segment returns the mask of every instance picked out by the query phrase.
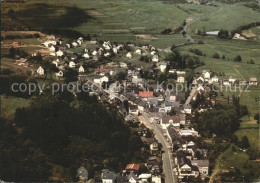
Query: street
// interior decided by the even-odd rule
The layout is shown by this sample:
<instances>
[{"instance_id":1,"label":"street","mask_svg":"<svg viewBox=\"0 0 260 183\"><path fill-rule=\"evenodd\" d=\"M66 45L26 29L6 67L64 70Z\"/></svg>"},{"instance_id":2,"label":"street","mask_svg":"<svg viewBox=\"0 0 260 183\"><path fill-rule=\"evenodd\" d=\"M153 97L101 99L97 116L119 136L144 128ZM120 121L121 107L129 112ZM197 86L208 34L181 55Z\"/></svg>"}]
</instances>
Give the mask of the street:
<instances>
[{"instance_id":1,"label":"street","mask_svg":"<svg viewBox=\"0 0 260 183\"><path fill-rule=\"evenodd\" d=\"M174 167L174 159L173 161L171 150L167 148L168 144L169 144L163 134L157 126L151 123L150 122L149 118L148 118L146 113L143 113L143 115L139 117L140 121L144 123L148 128L153 130L155 135L155 137L162 145L163 150L166 151L162 154L163 166L163 171L165 174L165 182L168 183L178 183L177 178L173 171Z\"/></svg>"}]
</instances>

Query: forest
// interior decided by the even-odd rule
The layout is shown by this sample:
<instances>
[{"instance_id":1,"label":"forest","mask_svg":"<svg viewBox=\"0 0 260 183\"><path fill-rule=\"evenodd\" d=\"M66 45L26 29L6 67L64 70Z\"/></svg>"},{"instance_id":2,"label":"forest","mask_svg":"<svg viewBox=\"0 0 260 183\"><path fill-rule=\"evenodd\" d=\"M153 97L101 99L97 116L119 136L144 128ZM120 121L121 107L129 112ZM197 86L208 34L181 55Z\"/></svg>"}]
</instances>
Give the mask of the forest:
<instances>
[{"instance_id":1,"label":"forest","mask_svg":"<svg viewBox=\"0 0 260 183\"><path fill-rule=\"evenodd\" d=\"M88 169L90 178L105 167L117 171L122 170L136 155L140 154L142 143L139 136L130 130L126 125L122 117L118 115L116 108L99 103L97 99L88 95L88 93L83 93L75 97L70 92L65 92L55 95L51 95L47 92L35 99L29 108L17 108L15 116L14 123L1 119L3 122L1 144L1 160L0 164L1 172L1 178L6 181L17 181L28 182L35 181L39 182L46 181L52 181L51 177L56 177L55 181L76 181L76 170L83 164ZM53 175L53 167L62 167L65 173L62 175Z\"/></svg>"}]
</instances>

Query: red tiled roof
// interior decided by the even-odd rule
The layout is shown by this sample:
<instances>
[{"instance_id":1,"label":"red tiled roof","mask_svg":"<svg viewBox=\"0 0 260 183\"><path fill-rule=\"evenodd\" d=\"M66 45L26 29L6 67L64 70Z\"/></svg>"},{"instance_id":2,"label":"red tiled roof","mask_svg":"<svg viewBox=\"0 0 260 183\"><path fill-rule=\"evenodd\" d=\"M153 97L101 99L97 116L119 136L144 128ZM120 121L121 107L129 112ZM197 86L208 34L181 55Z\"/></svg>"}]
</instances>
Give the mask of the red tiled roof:
<instances>
[{"instance_id":1,"label":"red tiled roof","mask_svg":"<svg viewBox=\"0 0 260 183\"><path fill-rule=\"evenodd\" d=\"M138 164L128 164L125 169L126 170L133 170L138 171L140 169L140 165Z\"/></svg>"},{"instance_id":2,"label":"red tiled roof","mask_svg":"<svg viewBox=\"0 0 260 183\"><path fill-rule=\"evenodd\" d=\"M139 96L145 98L149 97L153 97L153 92L143 91L145 92L139 92Z\"/></svg>"}]
</instances>

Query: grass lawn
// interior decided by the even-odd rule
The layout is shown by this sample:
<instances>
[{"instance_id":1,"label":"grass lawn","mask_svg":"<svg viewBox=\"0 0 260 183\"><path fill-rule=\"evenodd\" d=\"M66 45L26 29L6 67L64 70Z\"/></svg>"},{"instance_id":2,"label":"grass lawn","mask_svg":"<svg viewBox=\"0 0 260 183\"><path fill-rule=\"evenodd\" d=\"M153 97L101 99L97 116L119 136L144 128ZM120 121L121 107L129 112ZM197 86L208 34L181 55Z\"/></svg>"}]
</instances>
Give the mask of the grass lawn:
<instances>
[{"instance_id":1,"label":"grass lawn","mask_svg":"<svg viewBox=\"0 0 260 183\"><path fill-rule=\"evenodd\" d=\"M20 107L28 107L30 105L31 99L27 99L15 97L11 96L1 95L1 117L6 118L8 120L13 120L16 109Z\"/></svg>"}]
</instances>

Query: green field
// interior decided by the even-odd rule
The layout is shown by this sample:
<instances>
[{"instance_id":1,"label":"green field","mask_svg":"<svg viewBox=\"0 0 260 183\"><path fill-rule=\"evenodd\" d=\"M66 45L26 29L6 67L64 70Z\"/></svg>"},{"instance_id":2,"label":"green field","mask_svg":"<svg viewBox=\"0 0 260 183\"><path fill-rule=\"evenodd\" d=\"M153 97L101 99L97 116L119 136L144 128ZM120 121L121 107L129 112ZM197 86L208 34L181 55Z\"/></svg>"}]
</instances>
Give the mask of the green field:
<instances>
[{"instance_id":1,"label":"green field","mask_svg":"<svg viewBox=\"0 0 260 183\"><path fill-rule=\"evenodd\" d=\"M25 99L16 97L1 95L1 117L2 117L9 120L13 120L16 109L20 107L28 107L30 104L31 100L29 99Z\"/></svg>"},{"instance_id":2,"label":"green field","mask_svg":"<svg viewBox=\"0 0 260 183\"><path fill-rule=\"evenodd\" d=\"M220 10L215 13L210 13L205 16L201 17L201 19L195 23L191 25L190 24L189 30L191 30L194 34L196 29L202 30L205 29L205 31L216 31L222 29L228 30L230 31L235 29L239 27L240 26L255 22L260 21L260 17L258 12L246 7L242 4L238 3L232 4L227 4L217 3L218 7L219 6Z\"/></svg>"},{"instance_id":3,"label":"green field","mask_svg":"<svg viewBox=\"0 0 260 183\"><path fill-rule=\"evenodd\" d=\"M214 37L207 37L193 36L197 40L203 40L206 44L201 44L191 45L183 47L177 48L183 52L188 53L188 52L190 48L194 49L196 48L200 50L207 55L205 57L200 55L200 59L204 61L205 65L196 69L196 71L201 71L205 69L211 70L215 72L224 72L226 76L232 75L234 77L241 79L241 74L247 81L251 77L256 77L260 81L260 62L259 58L260 54L260 46L257 42L253 41L233 40L220 40ZM226 59L225 60L212 58L212 55L217 52L220 56L225 55ZM238 55L241 55L243 61L239 63L232 60ZM255 60L255 64L246 64L251 59Z\"/></svg>"}]
</instances>

